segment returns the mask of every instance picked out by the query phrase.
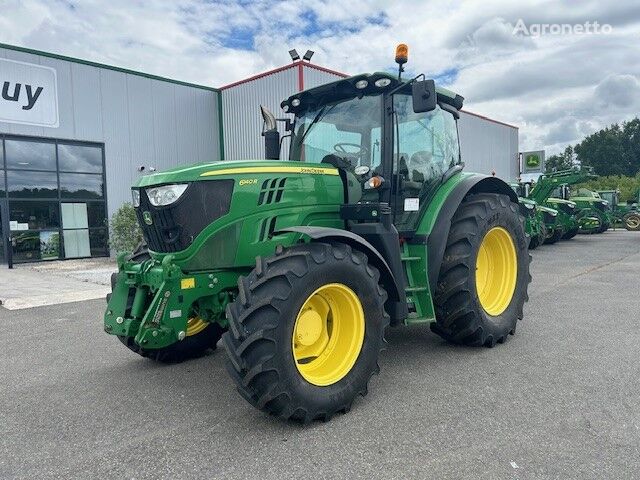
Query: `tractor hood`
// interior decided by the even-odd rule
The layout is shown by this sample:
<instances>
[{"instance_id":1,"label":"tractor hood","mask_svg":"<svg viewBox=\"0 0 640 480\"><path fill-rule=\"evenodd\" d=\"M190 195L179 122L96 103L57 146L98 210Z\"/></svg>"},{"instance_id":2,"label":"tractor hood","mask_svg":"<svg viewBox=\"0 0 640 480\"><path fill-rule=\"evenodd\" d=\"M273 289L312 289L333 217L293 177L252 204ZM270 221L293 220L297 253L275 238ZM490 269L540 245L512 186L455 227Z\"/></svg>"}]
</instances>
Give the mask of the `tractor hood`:
<instances>
[{"instance_id":1,"label":"tractor hood","mask_svg":"<svg viewBox=\"0 0 640 480\"><path fill-rule=\"evenodd\" d=\"M291 161L251 160L243 160L239 161L220 161L173 168L165 171L143 176L134 183L133 188L145 187L177 183L183 183L216 178L235 178L239 176L269 173L294 173L325 175L338 175L338 170L326 164L316 164Z\"/></svg>"},{"instance_id":2,"label":"tractor hood","mask_svg":"<svg viewBox=\"0 0 640 480\"><path fill-rule=\"evenodd\" d=\"M575 207L576 203L572 201L553 197L547 199L548 204L549 203L556 204L562 204L569 205Z\"/></svg>"}]
</instances>

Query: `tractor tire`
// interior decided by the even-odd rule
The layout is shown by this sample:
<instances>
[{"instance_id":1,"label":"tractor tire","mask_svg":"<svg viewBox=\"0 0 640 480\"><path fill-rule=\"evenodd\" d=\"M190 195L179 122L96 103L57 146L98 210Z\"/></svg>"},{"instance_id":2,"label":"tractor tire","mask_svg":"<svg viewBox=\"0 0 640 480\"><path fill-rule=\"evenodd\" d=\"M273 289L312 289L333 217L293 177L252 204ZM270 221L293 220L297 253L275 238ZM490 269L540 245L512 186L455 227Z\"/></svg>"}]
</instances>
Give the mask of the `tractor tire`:
<instances>
[{"instance_id":1,"label":"tractor tire","mask_svg":"<svg viewBox=\"0 0 640 480\"><path fill-rule=\"evenodd\" d=\"M625 227L628 231L640 231L640 213L636 212L629 212L623 216L623 220Z\"/></svg>"},{"instance_id":2,"label":"tractor tire","mask_svg":"<svg viewBox=\"0 0 640 480\"><path fill-rule=\"evenodd\" d=\"M378 357L385 345L384 332L389 323L389 316L383 311L387 295L379 283L379 272L369 265L365 254L341 243L308 243L286 248L278 247L274 256L256 259L256 268L245 278L239 278L237 300L226 308L229 330L223 337L223 344L228 354L227 368L240 393L251 405L272 415L305 423L315 420L328 421L335 413L348 411L357 395L366 395L370 377L379 372Z\"/></svg>"},{"instance_id":3,"label":"tractor tire","mask_svg":"<svg viewBox=\"0 0 640 480\"><path fill-rule=\"evenodd\" d=\"M515 334L517 321L523 317L523 305L528 299L527 289L531 279L529 271L530 257L528 251L523 219L518 212L517 205L510 201L509 196L483 193L469 196L462 203L453 217L437 285L435 289L436 323L430 325L433 331L450 342L463 345L492 347L497 343L503 343L509 334Z\"/></svg>"},{"instance_id":4,"label":"tractor tire","mask_svg":"<svg viewBox=\"0 0 640 480\"><path fill-rule=\"evenodd\" d=\"M535 236L531 236L529 240L529 250L533 250L537 248L540 244L540 236L538 235L533 235Z\"/></svg>"},{"instance_id":5,"label":"tractor tire","mask_svg":"<svg viewBox=\"0 0 640 480\"><path fill-rule=\"evenodd\" d=\"M135 353L145 358L164 363L178 363L187 360L200 357L209 351L215 349L217 344L225 330L218 323L210 323L201 331L193 335L187 336L181 341L176 342L166 347L155 349L145 349L136 344L132 337L128 337L118 336L118 340Z\"/></svg>"},{"instance_id":6,"label":"tractor tire","mask_svg":"<svg viewBox=\"0 0 640 480\"><path fill-rule=\"evenodd\" d=\"M552 235L546 238L544 242L546 244L553 244L559 241L563 236L563 230L561 229L555 229Z\"/></svg>"},{"instance_id":7,"label":"tractor tire","mask_svg":"<svg viewBox=\"0 0 640 480\"><path fill-rule=\"evenodd\" d=\"M566 232L562 237L562 239L567 240L571 239L577 235L579 231L579 230L577 227Z\"/></svg>"}]
</instances>

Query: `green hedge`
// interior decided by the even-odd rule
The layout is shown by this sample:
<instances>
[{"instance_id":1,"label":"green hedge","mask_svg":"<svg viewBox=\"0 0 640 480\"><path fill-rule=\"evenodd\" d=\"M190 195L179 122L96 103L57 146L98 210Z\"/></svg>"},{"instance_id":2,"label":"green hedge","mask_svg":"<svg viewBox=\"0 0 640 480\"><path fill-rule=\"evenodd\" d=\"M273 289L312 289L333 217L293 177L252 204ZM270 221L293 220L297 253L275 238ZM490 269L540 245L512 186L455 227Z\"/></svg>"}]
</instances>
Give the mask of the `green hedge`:
<instances>
[{"instance_id":1,"label":"green hedge","mask_svg":"<svg viewBox=\"0 0 640 480\"><path fill-rule=\"evenodd\" d=\"M616 189L620 191L620 202L625 203L629 200L638 200L638 189L640 189L640 173L634 177L622 176L617 175L609 176L601 176L596 179L574 186L572 190L577 191L578 188L586 188L590 190L614 190Z\"/></svg>"},{"instance_id":2,"label":"green hedge","mask_svg":"<svg viewBox=\"0 0 640 480\"><path fill-rule=\"evenodd\" d=\"M137 220L133 206L129 203L125 203L115 212L110 221L110 246L113 252L117 254L123 252L132 252L142 240L142 233Z\"/></svg>"}]
</instances>

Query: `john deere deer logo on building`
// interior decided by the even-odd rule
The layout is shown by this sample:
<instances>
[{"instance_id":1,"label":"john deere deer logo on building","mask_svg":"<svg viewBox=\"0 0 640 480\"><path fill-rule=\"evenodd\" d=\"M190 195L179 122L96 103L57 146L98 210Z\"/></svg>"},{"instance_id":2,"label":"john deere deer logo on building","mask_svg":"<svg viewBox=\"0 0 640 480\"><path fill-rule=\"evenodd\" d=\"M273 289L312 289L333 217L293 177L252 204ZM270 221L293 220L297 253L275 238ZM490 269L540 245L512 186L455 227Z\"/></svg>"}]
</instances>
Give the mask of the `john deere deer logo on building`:
<instances>
[{"instance_id":1,"label":"john deere deer logo on building","mask_svg":"<svg viewBox=\"0 0 640 480\"><path fill-rule=\"evenodd\" d=\"M540 165L540 159L539 155L535 154L529 154L531 155L527 155L525 160L526 162L526 166L529 168L538 168Z\"/></svg>"}]
</instances>

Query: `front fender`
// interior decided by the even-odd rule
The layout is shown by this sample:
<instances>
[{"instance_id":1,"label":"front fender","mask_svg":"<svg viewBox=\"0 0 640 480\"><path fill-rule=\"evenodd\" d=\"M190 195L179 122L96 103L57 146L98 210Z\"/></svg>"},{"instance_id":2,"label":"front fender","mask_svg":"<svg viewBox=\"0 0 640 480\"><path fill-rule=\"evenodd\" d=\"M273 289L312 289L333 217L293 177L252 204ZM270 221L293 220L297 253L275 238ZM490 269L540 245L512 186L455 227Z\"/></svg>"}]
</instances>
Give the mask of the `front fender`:
<instances>
[{"instance_id":1,"label":"front fender","mask_svg":"<svg viewBox=\"0 0 640 480\"><path fill-rule=\"evenodd\" d=\"M299 233L307 236L314 240L318 240L337 241L345 243L361 251L367 255L371 264L377 268L381 275L381 281L391 300L398 302L406 301L404 291L399 284L387 262L377 249L366 240L360 236L350 231L327 227L309 226L294 226L281 229L276 233Z\"/></svg>"}]
</instances>

